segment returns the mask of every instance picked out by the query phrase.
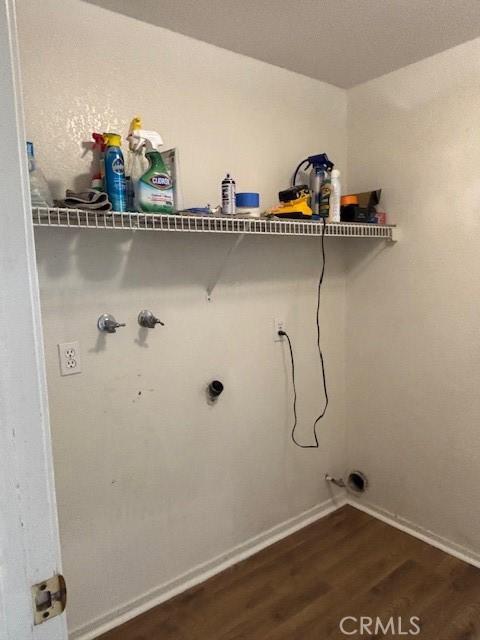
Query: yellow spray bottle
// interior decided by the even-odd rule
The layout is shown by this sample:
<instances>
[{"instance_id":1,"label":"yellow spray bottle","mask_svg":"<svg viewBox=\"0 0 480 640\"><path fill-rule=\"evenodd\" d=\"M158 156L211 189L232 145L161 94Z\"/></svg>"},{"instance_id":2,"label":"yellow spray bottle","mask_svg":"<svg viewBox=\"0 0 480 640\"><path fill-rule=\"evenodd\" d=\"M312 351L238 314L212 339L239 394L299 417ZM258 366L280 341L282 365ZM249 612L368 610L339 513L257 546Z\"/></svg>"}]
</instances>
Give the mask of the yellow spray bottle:
<instances>
[{"instance_id":1,"label":"yellow spray bottle","mask_svg":"<svg viewBox=\"0 0 480 640\"><path fill-rule=\"evenodd\" d=\"M129 133L127 139L129 144L128 151L128 157L126 175L127 198L128 210L133 211L138 210L135 201L135 184L145 172L147 167L143 153L143 143L136 137L134 137L135 132L142 129L142 120L137 116L132 119L130 124Z\"/></svg>"}]
</instances>

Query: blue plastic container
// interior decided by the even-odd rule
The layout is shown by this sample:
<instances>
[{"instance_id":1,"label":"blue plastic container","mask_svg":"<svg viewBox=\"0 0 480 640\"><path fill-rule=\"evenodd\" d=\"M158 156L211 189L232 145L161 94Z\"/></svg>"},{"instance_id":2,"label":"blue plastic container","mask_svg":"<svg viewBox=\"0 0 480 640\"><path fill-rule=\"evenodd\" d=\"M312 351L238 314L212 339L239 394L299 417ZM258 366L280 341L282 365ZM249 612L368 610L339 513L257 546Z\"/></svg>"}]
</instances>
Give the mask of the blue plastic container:
<instances>
[{"instance_id":1,"label":"blue plastic container","mask_svg":"<svg viewBox=\"0 0 480 640\"><path fill-rule=\"evenodd\" d=\"M105 189L112 206L113 211L123 212L127 210L127 198L125 172L124 158L121 148L121 137L117 134L104 134L107 146L105 152Z\"/></svg>"}]
</instances>

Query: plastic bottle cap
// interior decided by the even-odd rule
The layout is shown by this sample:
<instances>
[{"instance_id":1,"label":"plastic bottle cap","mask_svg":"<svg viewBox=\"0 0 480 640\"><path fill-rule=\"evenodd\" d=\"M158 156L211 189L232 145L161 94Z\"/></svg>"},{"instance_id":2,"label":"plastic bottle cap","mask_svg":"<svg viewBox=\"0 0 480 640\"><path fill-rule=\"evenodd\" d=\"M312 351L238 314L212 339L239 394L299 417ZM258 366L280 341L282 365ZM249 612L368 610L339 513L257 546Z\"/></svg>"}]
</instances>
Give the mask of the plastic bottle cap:
<instances>
[{"instance_id":1,"label":"plastic bottle cap","mask_svg":"<svg viewBox=\"0 0 480 640\"><path fill-rule=\"evenodd\" d=\"M113 133L104 133L103 135L107 146L115 146L120 147L121 145L121 137L119 134Z\"/></svg>"},{"instance_id":2,"label":"plastic bottle cap","mask_svg":"<svg viewBox=\"0 0 480 640\"><path fill-rule=\"evenodd\" d=\"M331 176L332 178L336 178L340 177L340 171L336 169L333 169L331 173Z\"/></svg>"}]
</instances>

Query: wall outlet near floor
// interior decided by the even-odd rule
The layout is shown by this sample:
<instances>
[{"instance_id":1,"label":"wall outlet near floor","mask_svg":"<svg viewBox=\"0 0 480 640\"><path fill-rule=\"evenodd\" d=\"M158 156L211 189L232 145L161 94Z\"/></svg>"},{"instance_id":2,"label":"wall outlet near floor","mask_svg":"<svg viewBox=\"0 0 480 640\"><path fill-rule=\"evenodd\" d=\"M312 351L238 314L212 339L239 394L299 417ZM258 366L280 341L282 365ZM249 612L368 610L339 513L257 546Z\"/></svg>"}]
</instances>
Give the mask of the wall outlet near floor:
<instances>
[{"instance_id":1,"label":"wall outlet near floor","mask_svg":"<svg viewBox=\"0 0 480 640\"><path fill-rule=\"evenodd\" d=\"M278 333L280 331L285 331L285 324L284 320L278 319L274 319L274 342L281 342L284 340L284 336L279 336Z\"/></svg>"},{"instance_id":2,"label":"wall outlet near floor","mask_svg":"<svg viewBox=\"0 0 480 640\"><path fill-rule=\"evenodd\" d=\"M81 372L80 346L78 342L71 342L67 343L59 343L58 346L60 369L61 375L64 376L76 374Z\"/></svg>"}]
</instances>

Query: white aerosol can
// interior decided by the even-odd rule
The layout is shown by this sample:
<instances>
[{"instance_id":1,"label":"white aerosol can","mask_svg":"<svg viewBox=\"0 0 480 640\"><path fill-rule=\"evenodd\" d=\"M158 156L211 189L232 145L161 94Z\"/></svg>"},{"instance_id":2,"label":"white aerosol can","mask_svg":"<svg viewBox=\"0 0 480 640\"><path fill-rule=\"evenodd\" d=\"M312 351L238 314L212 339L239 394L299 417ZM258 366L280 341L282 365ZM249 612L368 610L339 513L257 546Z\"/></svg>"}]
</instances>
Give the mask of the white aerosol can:
<instances>
[{"instance_id":1,"label":"white aerosol can","mask_svg":"<svg viewBox=\"0 0 480 640\"><path fill-rule=\"evenodd\" d=\"M226 176L222 181L221 185L222 197L222 211L224 215L235 215L235 182L228 172Z\"/></svg>"}]
</instances>

